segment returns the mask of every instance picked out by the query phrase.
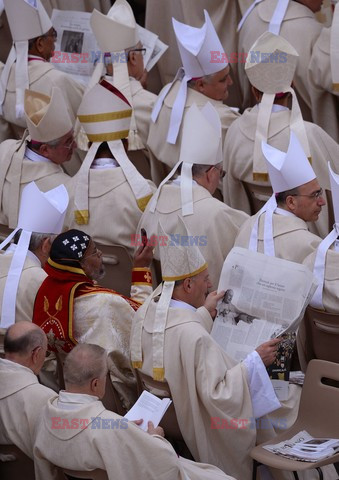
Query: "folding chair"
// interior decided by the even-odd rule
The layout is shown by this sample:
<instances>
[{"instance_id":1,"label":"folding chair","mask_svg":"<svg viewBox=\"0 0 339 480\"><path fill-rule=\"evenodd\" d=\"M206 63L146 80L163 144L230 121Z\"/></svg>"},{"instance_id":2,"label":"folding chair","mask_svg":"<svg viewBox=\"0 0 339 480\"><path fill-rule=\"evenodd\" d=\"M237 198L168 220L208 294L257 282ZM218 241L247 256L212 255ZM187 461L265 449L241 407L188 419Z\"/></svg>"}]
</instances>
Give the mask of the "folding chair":
<instances>
[{"instance_id":1,"label":"folding chair","mask_svg":"<svg viewBox=\"0 0 339 480\"><path fill-rule=\"evenodd\" d=\"M0 476L1 480L25 479L26 480L35 480L34 467L33 460L23 453L17 446L13 445L0 445Z\"/></svg>"},{"instance_id":2,"label":"folding chair","mask_svg":"<svg viewBox=\"0 0 339 480\"><path fill-rule=\"evenodd\" d=\"M270 444L277 444L285 440L288 440L301 431L306 430L311 436L321 438L339 438L339 416L337 412L339 401L339 364L334 363L321 360L311 360L308 366L302 391L297 419L293 426L283 433L278 435L274 438L252 449L251 455L254 460L253 476L253 480L256 480L256 472L258 464L263 464L273 468L282 470L293 471L295 479L298 479L297 471L303 471L316 468L319 474L319 479L323 480L323 475L320 467L338 462L339 460L339 453L330 457L317 462L305 462L288 459L265 450L262 446Z\"/></svg>"},{"instance_id":3,"label":"folding chair","mask_svg":"<svg viewBox=\"0 0 339 480\"><path fill-rule=\"evenodd\" d=\"M192 460L194 459L187 446L182 435L178 422L176 413L173 401L172 402L161 421L159 425L164 429L166 438L172 443L174 447L180 455ZM167 382L162 382L154 380L153 378L143 373L138 370L134 370L137 378L138 393L139 395L145 390L153 394L159 398L172 398L169 386Z\"/></svg>"},{"instance_id":4,"label":"folding chair","mask_svg":"<svg viewBox=\"0 0 339 480\"><path fill-rule=\"evenodd\" d=\"M106 271L105 277L100 281L100 285L114 290L126 296L130 297L131 281L131 274L133 266L132 259L126 248L120 245L115 245L109 246L96 243L97 248L103 252L103 261Z\"/></svg>"},{"instance_id":5,"label":"folding chair","mask_svg":"<svg viewBox=\"0 0 339 480\"><path fill-rule=\"evenodd\" d=\"M339 314L333 314L308 306L305 312L303 322L299 329L304 333L301 336L304 337L301 341L300 335L297 340L299 355L302 360L301 366L304 372L309 361L313 359L318 359L332 362L339 363L339 350L338 346L339 338Z\"/></svg>"},{"instance_id":6,"label":"folding chair","mask_svg":"<svg viewBox=\"0 0 339 480\"><path fill-rule=\"evenodd\" d=\"M91 471L85 471L75 470L63 469L63 471L67 476L79 479L83 479L102 480L108 480L108 477L106 471L99 469L98 469Z\"/></svg>"},{"instance_id":7,"label":"folding chair","mask_svg":"<svg viewBox=\"0 0 339 480\"><path fill-rule=\"evenodd\" d=\"M272 190L271 186L262 186L245 182L242 182L249 200L251 211L251 216L258 212L267 201L272 194Z\"/></svg>"}]
</instances>

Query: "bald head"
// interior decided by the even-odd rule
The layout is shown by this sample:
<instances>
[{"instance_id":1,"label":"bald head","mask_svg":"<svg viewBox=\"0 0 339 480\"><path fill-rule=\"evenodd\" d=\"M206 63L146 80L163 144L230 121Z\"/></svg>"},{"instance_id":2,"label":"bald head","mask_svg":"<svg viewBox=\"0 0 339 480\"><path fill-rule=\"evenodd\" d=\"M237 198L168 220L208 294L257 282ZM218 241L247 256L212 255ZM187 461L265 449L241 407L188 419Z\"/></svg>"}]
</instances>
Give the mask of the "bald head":
<instances>
[{"instance_id":1,"label":"bald head","mask_svg":"<svg viewBox=\"0 0 339 480\"><path fill-rule=\"evenodd\" d=\"M40 327L32 323L24 321L21 321L8 328L4 338L4 344L5 358L14 362L30 368L36 374L38 374L43 364L47 348L47 339L45 334Z\"/></svg>"},{"instance_id":2,"label":"bald head","mask_svg":"<svg viewBox=\"0 0 339 480\"><path fill-rule=\"evenodd\" d=\"M64 377L66 388L66 390L75 393L81 393L96 394L100 397L101 396L91 390L93 381L97 379L104 379L104 383L106 381L107 369L107 357L106 350L97 345L91 344L78 344L67 356L64 366Z\"/></svg>"}]
</instances>

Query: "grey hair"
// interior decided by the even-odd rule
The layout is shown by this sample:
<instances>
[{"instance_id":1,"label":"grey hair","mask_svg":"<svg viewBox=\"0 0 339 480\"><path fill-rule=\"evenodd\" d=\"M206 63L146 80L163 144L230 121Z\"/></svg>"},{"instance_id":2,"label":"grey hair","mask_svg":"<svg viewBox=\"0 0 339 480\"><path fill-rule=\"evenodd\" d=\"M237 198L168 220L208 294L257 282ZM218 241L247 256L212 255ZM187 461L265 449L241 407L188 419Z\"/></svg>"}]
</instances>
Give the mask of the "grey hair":
<instances>
[{"instance_id":1,"label":"grey hair","mask_svg":"<svg viewBox=\"0 0 339 480\"><path fill-rule=\"evenodd\" d=\"M49 238L52 244L57 235L49 233L39 233L33 232L31 236L29 245L28 249L32 252L36 251L40 246L43 240L47 238ZM23 229L19 229L16 233L13 238L13 243L18 244L22 230Z\"/></svg>"},{"instance_id":2,"label":"grey hair","mask_svg":"<svg viewBox=\"0 0 339 480\"><path fill-rule=\"evenodd\" d=\"M67 355L64 366L64 378L66 387L69 385L84 386L93 379L102 376L107 364L107 355L105 349L95 344L87 344L79 344Z\"/></svg>"},{"instance_id":3,"label":"grey hair","mask_svg":"<svg viewBox=\"0 0 339 480\"><path fill-rule=\"evenodd\" d=\"M284 205L286 202L287 197L290 196L298 195L299 193L299 188L297 187L293 189L292 189L282 192L276 194L276 201L278 205Z\"/></svg>"},{"instance_id":4,"label":"grey hair","mask_svg":"<svg viewBox=\"0 0 339 480\"><path fill-rule=\"evenodd\" d=\"M212 81L215 74L216 73L214 73L201 77L201 79L206 83L210 83ZM195 80L192 79L187 82L187 86L190 88L195 88L196 84L196 80Z\"/></svg>"},{"instance_id":5,"label":"grey hair","mask_svg":"<svg viewBox=\"0 0 339 480\"><path fill-rule=\"evenodd\" d=\"M28 332L24 334L17 338L11 339L11 327L9 327L5 334L4 339L4 349L5 353L12 353L19 354L23 355L28 354L33 350L38 347L43 347L44 344L45 334L41 329L35 329Z\"/></svg>"}]
</instances>

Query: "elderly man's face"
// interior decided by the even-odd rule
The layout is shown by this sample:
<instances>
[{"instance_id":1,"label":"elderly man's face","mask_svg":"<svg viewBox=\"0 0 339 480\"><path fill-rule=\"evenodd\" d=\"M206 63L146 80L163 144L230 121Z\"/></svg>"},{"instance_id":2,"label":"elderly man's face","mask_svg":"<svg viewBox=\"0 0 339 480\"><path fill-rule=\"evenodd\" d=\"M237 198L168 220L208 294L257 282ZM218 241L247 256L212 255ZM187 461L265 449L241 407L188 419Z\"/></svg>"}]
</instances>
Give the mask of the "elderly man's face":
<instances>
[{"instance_id":1,"label":"elderly man's face","mask_svg":"<svg viewBox=\"0 0 339 480\"><path fill-rule=\"evenodd\" d=\"M102 253L96 246L94 241L91 239L89 245L83 258L80 263L83 269L87 276L93 280L100 280L105 274L105 269L103 263L102 257Z\"/></svg>"},{"instance_id":2,"label":"elderly man's face","mask_svg":"<svg viewBox=\"0 0 339 480\"><path fill-rule=\"evenodd\" d=\"M293 197L293 206L289 209L297 216L302 219L306 222L312 222L317 221L322 208L326 203L321 193L319 196L321 189L317 179L315 179L299 187L298 188L298 194Z\"/></svg>"},{"instance_id":3,"label":"elderly man's face","mask_svg":"<svg viewBox=\"0 0 339 480\"><path fill-rule=\"evenodd\" d=\"M207 82L204 81L202 93L208 97L215 100L223 101L227 99L228 95L228 89L233 83L230 74L230 66L227 67L213 75L213 77Z\"/></svg>"},{"instance_id":4,"label":"elderly man's face","mask_svg":"<svg viewBox=\"0 0 339 480\"><path fill-rule=\"evenodd\" d=\"M60 140L56 146L50 146L46 144L42 145L43 151L40 149L42 155L50 159L53 163L57 164L61 164L65 162L70 160L73 154L73 152L77 145L74 138L73 130L64 135Z\"/></svg>"},{"instance_id":5,"label":"elderly man's face","mask_svg":"<svg viewBox=\"0 0 339 480\"><path fill-rule=\"evenodd\" d=\"M208 270L206 269L195 276L190 278L191 289L190 296L190 304L196 308L198 308L204 305L207 296L209 292L209 290L212 286L209 276Z\"/></svg>"}]
</instances>

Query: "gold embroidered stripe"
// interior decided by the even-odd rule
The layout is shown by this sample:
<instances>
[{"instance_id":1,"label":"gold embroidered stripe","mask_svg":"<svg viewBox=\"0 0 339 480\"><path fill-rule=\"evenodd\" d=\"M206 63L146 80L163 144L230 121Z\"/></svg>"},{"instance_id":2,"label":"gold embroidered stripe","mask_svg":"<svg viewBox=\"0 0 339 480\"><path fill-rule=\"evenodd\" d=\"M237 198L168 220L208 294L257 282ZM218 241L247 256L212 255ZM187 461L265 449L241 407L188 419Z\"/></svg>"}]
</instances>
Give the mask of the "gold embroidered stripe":
<instances>
[{"instance_id":1,"label":"gold embroidered stripe","mask_svg":"<svg viewBox=\"0 0 339 480\"><path fill-rule=\"evenodd\" d=\"M119 140L123 138L127 138L129 133L129 130L124 130L124 131L95 134L91 134L87 133L87 136L90 141L95 142L99 142L110 141Z\"/></svg>"},{"instance_id":2,"label":"gold embroidered stripe","mask_svg":"<svg viewBox=\"0 0 339 480\"><path fill-rule=\"evenodd\" d=\"M255 181L259 181L268 182L269 180L269 178L268 173L263 173L253 172L253 180Z\"/></svg>"},{"instance_id":3,"label":"gold embroidered stripe","mask_svg":"<svg viewBox=\"0 0 339 480\"><path fill-rule=\"evenodd\" d=\"M208 265L205 263L204 265L192 273L174 277L166 277L164 276L162 277L163 281L173 281L182 280L186 278L192 277L198 274L206 269Z\"/></svg>"},{"instance_id":4,"label":"gold embroidered stripe","mask_svg":"<svg viewBox=\"0 0 339 480\"><path fill-rule=\"evenodd\" d=\"M117 112L112 112L96 114L80 115L78 115L79 121L82 123L92 123L108 121L113 120L117 120L125 118L131 117L132 113L132 109L127 109L129 110L124 110Z\"/></svg>"}]
</instances>

